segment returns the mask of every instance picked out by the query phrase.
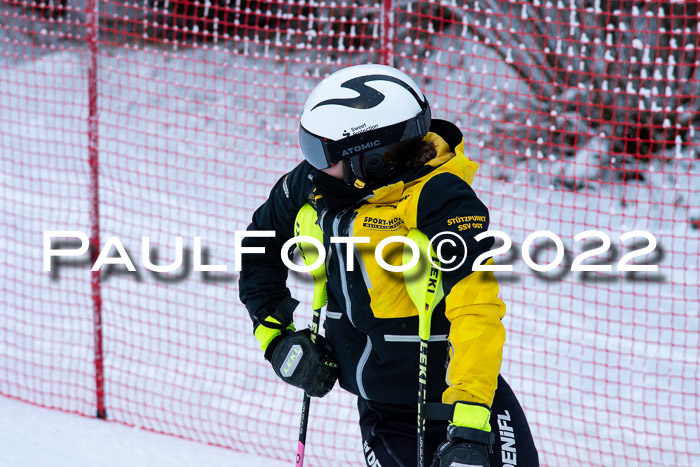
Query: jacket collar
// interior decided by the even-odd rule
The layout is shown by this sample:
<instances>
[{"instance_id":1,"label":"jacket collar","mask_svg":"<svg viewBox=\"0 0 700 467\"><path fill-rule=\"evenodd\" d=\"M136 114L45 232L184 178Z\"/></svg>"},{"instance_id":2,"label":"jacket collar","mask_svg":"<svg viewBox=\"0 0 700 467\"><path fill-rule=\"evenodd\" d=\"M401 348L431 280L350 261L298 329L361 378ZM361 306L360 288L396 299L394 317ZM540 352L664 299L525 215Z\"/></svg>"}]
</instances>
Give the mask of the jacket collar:
<instances>
[{"instance_id":1,"label":"jacket collar","mask_svg":"<svg viewBox=\"0 0 700 467\"><path fill-rule=\"evenodd\" d=\"M423 183L429 178L440 173L452 173L471 185L478 169L479 165L467 158L464 152L464 143L462 135L458 128L449 122L438 120L431 127L431 131L424 137L424 141L430 141L435 145L437 153L436 157L427 162L424 166L407 172L391 183L373 190L365 199L368 203L391 203L398 202L403 195L405 189L416 184ZM434 129L440 131L439 135ZM440 136L444 133L446 137Z\"/></svg>"}]
</instances>

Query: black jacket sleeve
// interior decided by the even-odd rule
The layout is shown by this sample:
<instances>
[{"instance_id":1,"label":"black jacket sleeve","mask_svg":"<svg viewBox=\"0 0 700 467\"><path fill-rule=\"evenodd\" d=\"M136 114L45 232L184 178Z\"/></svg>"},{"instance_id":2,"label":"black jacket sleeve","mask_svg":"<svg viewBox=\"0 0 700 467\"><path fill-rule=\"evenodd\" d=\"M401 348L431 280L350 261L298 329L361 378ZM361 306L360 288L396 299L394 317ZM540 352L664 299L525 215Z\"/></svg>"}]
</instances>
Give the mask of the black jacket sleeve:
<instances>
[{"instance_id":1,"label":"black jacket sleeve","mask_svg":"<svg viewBox=\"0 0 700 467\"><path fill-rule=\"evenodd\" d=\"M294 222L297 214L301 207L308 202L309 196L313 189L313 185L309 177L313 169L305 160L290 172L278 180L272 189L268 199L254 212L252 221L246 230L251 231L271 230L275 232L275 237L248 237L243 239L242 247L265 247L265 254L242 254L239 283L239 291L240 299L246 307L254 323L258 323L273 313L279 303L290 296L290 292L286 285L288 271L281 258L281 248L285 241L294 236Z\"/></svg>"}]
</instances>

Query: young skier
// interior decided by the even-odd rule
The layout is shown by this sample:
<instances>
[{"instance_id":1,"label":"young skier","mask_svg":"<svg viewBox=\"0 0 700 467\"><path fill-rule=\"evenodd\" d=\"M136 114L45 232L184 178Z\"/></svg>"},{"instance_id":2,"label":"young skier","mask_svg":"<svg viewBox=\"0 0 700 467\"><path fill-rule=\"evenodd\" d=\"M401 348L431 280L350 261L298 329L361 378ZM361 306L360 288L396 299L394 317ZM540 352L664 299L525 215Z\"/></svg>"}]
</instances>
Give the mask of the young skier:
<instances>
[{"instance_id":1,"label":"young skier","mask_svg":"<svg viewBox=\"0 0 700 467\"><path fill-rule=\"evenodd\" d=\"M439 234L457 236L466 244L466 253L460 241L442 245L442 258L467 258L459 268L443 267L442 284L445 295L433 312L427 364L427 401L442 403L443 415L426 421L425 462L434 466L538 465L537 454L524 413L509 386L499 375L505 332L500 320L506 313L493 272L472 271L474 260L493 246L493 237L477 242L474 237L488 229L489 212L470 186L479 165L466 158L461 130L449 122L432 119L428 101L414 81L400 70L380 65L359 65L341 69L318 84L305 102L300 124L300 144L305 160L275 184L267 201L256 210L248 230L274 230L275 237L246 237L244 247L265 247L265 253L243 255L239 286L240 296L254 322L254 333L278 377L318 398L329 392L338 378L341 387L357 395L365 457L369 466L416 466L417 441L417 369L419 361L418 312L408 294L401 274L385 270L374 256L377 243L390 236L404 236L412 229L420 229L429 239ZM295 214L308 202L317 212L326 250L328 304L324 326L326 333L312 345L309 330L295 331L291 320L298 302L292 298L286 284L288 271L280 257L281 246L294 235ZM396 242L383 249L386 262L400 265L402 244ZM369 243L330 242L332 237L368 237ZM290 369L292 348L296 357Z\"/></svg>"}]
</instances>

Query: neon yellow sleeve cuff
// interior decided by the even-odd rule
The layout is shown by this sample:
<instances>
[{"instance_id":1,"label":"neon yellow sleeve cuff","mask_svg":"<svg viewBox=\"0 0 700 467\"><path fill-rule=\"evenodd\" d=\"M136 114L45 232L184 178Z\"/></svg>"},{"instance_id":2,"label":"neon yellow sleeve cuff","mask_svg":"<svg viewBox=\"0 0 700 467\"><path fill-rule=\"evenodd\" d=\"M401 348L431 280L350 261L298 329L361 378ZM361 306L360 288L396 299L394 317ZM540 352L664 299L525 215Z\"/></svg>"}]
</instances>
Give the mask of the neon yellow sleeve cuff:
<instances>
[{"instance_id":1,"label":"neon yellow sleeve cuff","mask_svg":"<svg viewBox=\"0 0 700 467\"><path fill-rule=\"evenodd\" d=\"M457 402L454 409L453 419L450 423L457 426L473 428L489 432L491 431L490 420L491 411L484 405L468 404Z\"/></svg>"},{"instance_id":2,"label":"neon yellow sleeve cuff","mask_svg":"<svg viewBox=\"0 0 700 467\"><path fill-rule=\"evenodd\" d=\"M265 351L270 343L273 339L281 334L281 329L271 328L264 325L264 322L267 322L277 324L281 324L278 320L272 317L267 317L255 330L254 334L256 338L260 343L261 350ZM293 323L286 327L289 330L293 332L295 329Z\"/></svg>"}]
</instances>

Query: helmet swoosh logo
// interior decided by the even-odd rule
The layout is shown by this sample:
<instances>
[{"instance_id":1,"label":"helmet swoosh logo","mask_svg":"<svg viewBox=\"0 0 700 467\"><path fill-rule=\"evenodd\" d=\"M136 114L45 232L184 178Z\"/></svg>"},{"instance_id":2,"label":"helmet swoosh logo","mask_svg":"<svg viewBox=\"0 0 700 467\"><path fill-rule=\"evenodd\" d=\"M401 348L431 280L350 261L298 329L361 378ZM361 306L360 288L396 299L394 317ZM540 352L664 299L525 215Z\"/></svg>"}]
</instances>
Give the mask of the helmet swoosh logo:
<instances>
[{"instance_id":1,"label":"helmet swoosh logo","mask_svg":"<svg viewBox=\"0 0 700 467\"><path fill-rule=\"evenodd\" d=\"M311 110L327 105L338 105L358 109L370 109L376 107L385 99L385 95L377 90L366 85L367 81L387 81L397 84L401 86L411 93L421 106L423 106L423 101L411 86L399 79L388 75L382 75L374 74L353 78L343 83L341 87L353 90L359 94L356 98L331 99L323 101L315 105Z\"/></svg>"}]
</instances>

